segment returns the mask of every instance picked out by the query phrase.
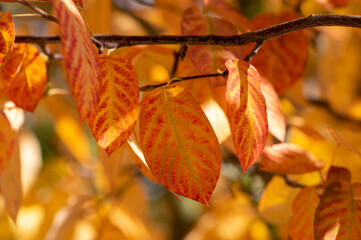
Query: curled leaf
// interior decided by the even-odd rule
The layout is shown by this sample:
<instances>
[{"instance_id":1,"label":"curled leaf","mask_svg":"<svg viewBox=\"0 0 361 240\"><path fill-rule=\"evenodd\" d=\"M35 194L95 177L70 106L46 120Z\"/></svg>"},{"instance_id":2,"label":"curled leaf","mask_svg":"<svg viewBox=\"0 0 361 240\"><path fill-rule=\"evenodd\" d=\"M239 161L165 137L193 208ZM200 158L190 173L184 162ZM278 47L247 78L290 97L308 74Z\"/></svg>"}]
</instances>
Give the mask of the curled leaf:
<instances>
[{"instance_id":1,"label":"curled leaf","mask_svg":"<svg viewBox=\"0 0 361 240\"><path fill-rule=\"evenodd\" d=\"M215 187L219 177L221 164L221 156L219 144L215 134L207 118L190 93L184 90L182 87L173 85L156 89L146 96L141 105L140 116L140 141L146 161L153 175L157 178L158 182L166 187L171 191L182 195L197 201L207 204Z\"/></svg>"},{"instance_id":2,"label":"curled leaf","mask_svg":"<svg viewBox=\"0 0 361 240\"><path fill-rule=\"evenodd\" d=\"M229 73L227 84L226 96L227 108L227 113L229 118L232 136L237 155L242 167L243 173L258 159L262 152L266 142L268 133L268 126L265 100L260 88L260 77L256 69L251 65L244 61L238 60L234 61L228 60L226 63Z\"/></svg>"},{"instance_id":3,"label":"curled leaf","mask_svg":"<svg viewBox=\"0 0 361 240\"><path fill-rule=\"evenodd\" d=\"M270 172L281 174L301 174L314 171L319 170L323 168L325 164L323 161L318 161L311 153L299 146L295 144L287 143L277 144L267 148L263 151L260 170Z\"/></svg>"}]
</instances>

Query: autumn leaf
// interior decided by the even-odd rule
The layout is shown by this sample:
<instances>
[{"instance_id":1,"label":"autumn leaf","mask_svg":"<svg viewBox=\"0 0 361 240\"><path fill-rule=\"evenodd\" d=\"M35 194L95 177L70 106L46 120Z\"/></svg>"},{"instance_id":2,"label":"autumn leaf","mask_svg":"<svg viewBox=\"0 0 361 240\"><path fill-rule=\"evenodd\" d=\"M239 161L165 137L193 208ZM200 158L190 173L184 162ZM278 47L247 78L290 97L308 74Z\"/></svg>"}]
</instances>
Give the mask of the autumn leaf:
<instances>
[{"instance_id":1,"label":"autumn leaf","mask_svg":"<svg viewBox=\"0 0 361 240\"><path fill-rule=\"evenodd\" d=\"M200 9L194 6L186 10L184 13L181 25L182 30L182 34L187 35L236 35L237 31L233 25L226 21L221 19L207 16L205 16L201 13ZM242 54L242 47L230 47L208 46L190 46L188 49L187 54L201 74L206 74L215 73L220 67L224 66L224 62L228 59L234 59ZM217 77L215 78L211 78L210 80L214 86L224 85L225 81L222 77Z\"/></svg>"},{"instance_id":2,"label":"autumn leaf","mask_svg":"<svg viewBox=\"0 0 361 240\"><path fill-rule=\"evenodd\" d=\"M125 143L130 135L138 118L139 110L139 88L136 74L133 67L129 61L118 54L110 54L109 56L101 55L100 59L100 63L102 74L100 85L100 93L98 106L92 113L89 118L89 125L94 137L98 143L100 147L104 149L109 155L112 153Z\"/></svg>"},{"instance_id":3,"label":"autumn leaf","mask_svg":"<svg viewBox=\"0 0 361 240\"><path fill-rule=\"evenodd\" d=\"M172 191L197 201L207 204L216 185L220 172L221 161L220 148L215 134L210 124L202 110L191 95L181 87L173 85L156 89L146 96L141 105L140 116L140 141L146 161L151 171L160 183Z\"/></svg>"},{"instance_id":4,"label":"autumn leaf","mask_svg":"<svg viewBox=\"0 0 361 240\"><path fill-rule=\"evenodd\" d=\"M5 57L4 66L5 75L8 76L9 85L7 91L9 98L19 107L27 111L34 111L38 103L41 99L45 90L46 84L46 66L43 58L35 46L27 44L16 44L11 52Z\"/></svg>"},{"instance_id":5,"label":"autumn leaf","mask_svg":"<svg viewBox=\"0 0 361 240\"><path fill-rule=\"evenodd\" d=\"M285 35L266 41L252 59L250 63L256 67L260 74L262 76L272 83L278 94L282 93L291 87L302 75L307 59L307 37L305 31L298 31ZM251 21L249 26L250 30L259 30L283 22L295 19L300 17L296 13L289 11L285 11L279 14L271 13L265 13L258 16ZM249 52L253 46L249 46Z\"/></svg>"},{"instance_id":6,"label":"autumn leaf","mask_svg":"<svg viewBox=\"0 0 361 240\"><path fill-rule=\"evenodd\" d=\"M327 185L315 214L315 221L314 225L315 237L316 240L321 239L361 239L361 200L361 183L354 183L344 180L339 180L337 181L333 181Z\"/></svg>"},{"instance_id":7,"label":"autumn leaf","mask_svg":"<svg viewBox=\"0 0 361 240\"><path fill-rule=\"evenodd\" d=\"M54 0L28 0L30 1L26 1L29 2L54 2ZM73 1L77 6L82 7L83 5L83 1L81 0L73 0ZM0 0L0 2L16 2L13 0Z\"/></svg>"},{"instance_id":8,"label":"autumn leaf","mask_svg":"<svg viewBox=\"0 0 361 240\"><path fill-rule=\"evenodd\" d=\"M286 131L286 120L284 115L281 109L281 106L279 98L277 93L274 88L270 82L263 78L261 78L261 91L265 99L267 108L267 116L269 128L269 132L282 143L285 139Z\"/></svg>"},{"instance_id":9,"label":"autumn leaf","mask_svg":"<svg viewBox=\"0 0 361 240\"><path fill-rule=\"evenodd\" d=\"M350 182L351 180L351 173L347 168L341 167L331 166L328 171L327 173L326 186L336 181L343 181Z\"/></svg>"},{"instance_id":10,"label":"autumn leaf","mask_svg":"<svg viewBox=\"0 0 361 240\"><path fill-rule=\"evenodd\" d=\"M0 112L0 144L1 148L0 153L0 176L10 161L14 149L15 139L15 134L11 127L11 126L7 118L3 112Z\"/></svg>"},{"instance_id":11,"label":"autumn leaf","mask_svg":"<svg viewBox=\"0 0 361 240\"><path fill-rule=\"evenodd\" d=\"M82 121L89 117L96 107L98 102L98 88L100 76L100 72L97 53L94 46L91 41L90 37L85 24L78 10L73 2L69 0L56 0L53 4L56 17L58 18L60 31L62 50L61 52L64 60L67 79L73 97L79 113L80 119Z\"/></svg>"},{"instance_id":12,"label":"autumn leaf","mask_svg":"<svg viewBox=\"0 0 361 240\"><path fill-rule=\"evenodd\" d=\"M268 133L268 126L265 100L260 88L260 77L256 69L251 65L244 61L238 60L234 61L228 60L226 63L229 73L227 84L226 96L227 106L227 112L229 119L231 131L237 155L242 167L243 173L258 159L262 152L266 142Z\"/></svg>"},{"instance_id":13,"label":"autumn leaf","mask_svg":"<svg viewBox=\"0 0 361 240\"><path fill-rule=\"evenodd\" d=\"M289 233L292 240L314 240L314 233L313 229L315 212L320 200L318 196L317 191L314 187L309 187L301 190L294 199L292 207L293 213L291 220Z\"/></svg>"},{"instance_id":14,"label":"autumn leaf","mask_svg":"<svg viewBox=\"0 0 361 240\"><path fill-rule=\"evenodd\" d=\"M1 170L0 177L0 187L5 203L6 208L9 215L15 224L16 223L18 212L20 208L23 194L22 192L21 175L21 167L19 147L19 141L15 140L12 147L12 154L8 160L8 164Z\"/></svg>"},{"instance_id":15,"label":"autumn leaf","mask_svg":"<svg viewBox=\"0 0 361 240\"><path fill-rule=\"evenodd\" d=\"M7 53L11 51L14 43L15 37L15 33L14 24L11 15L9 11L5 12L7 13L1 13L0 11L0 27L1 25L0 32L0 63L2 63ZM1 93L1 89L0 87L0 91Z\"/></svg>"},{"instance_id":16,"label":"autumn leaf","mask_svg":"<svg viewBox=\"0 0 361 240\"><path fill-rule=\"evenodd\" d=\"M305 173L319 170L323 168L325 164L323 161L317 161L313 154L295 144L287 143L281 144L275 144L270 147L266 147L263 152L262 157L260 170L270 172L281 174L301 174Z\"/></svg>"}]
</instances>

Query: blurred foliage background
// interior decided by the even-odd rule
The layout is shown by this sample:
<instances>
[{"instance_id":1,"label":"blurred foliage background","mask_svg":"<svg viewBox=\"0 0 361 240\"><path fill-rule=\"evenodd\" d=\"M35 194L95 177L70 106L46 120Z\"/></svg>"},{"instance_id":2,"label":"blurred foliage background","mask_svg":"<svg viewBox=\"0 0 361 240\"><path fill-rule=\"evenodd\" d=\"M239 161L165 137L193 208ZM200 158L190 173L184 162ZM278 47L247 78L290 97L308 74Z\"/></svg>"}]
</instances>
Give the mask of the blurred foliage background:
<instances>
[{"instance_id":1,"label":"blurred foliage background","mask_svg":"<svg viewBox=\"0 0 361 240\"><path fill-rule=\"evenodd\" d=\"M157 239L247 239L251 240L288 239L287 231L292 215L292 201L300 189L288 183L296 182L306 186L318 185L321 181L320 173L283 176L258 171L259 163L243 174L229 139L222 144L223 161L220 179L208 207L183 197L179 200L165 188L155 183L142 174L137 165L139 158L127 143L109 157L97 146L86 123L80 123L71 97L47 92L34 113L28 113L14 107L8 107L11 123L17 122L19 127L19 149L16 158L19 164L15 167L19 176L13 176L23 188L21 205L16 225L9 219L4 206L4 200L0 197L0 239L21 239L25 240L46 239ZM319 159L325 161L328 166L333 162L352 170L354 181L360 181L361 177L358 173L361 168L359 157L342 146L335 151L336 144L326 132L325 126L334 126L346 140L355 147L361 144L360 126L361 109L360 92L361 60L360 30L332 27L306 30L309 38L308 62L302 78L292 89L281 96L282 107L287 119L287 142L295 143L310 151ZM183 11L194 4L202 8L204 2L189 0L84 0L84 13L93 33L128 35L169 34L180 34L180 23ZM289 7L304 16L314 13L358 14L360 10L360 0L352 0L340 8L331 1L311 0L230 0L229 3L247 17L251 18L266 11L277 12ZM134 61L140 85L167 81L172 67L173 55L159 51L144 54ZM2 12L9 10L14 16L16 35L37 35L56 34L58 30L56 24L45 21L37 17L16 16L16 14L34 13L19 3L1 3L0 8ZM48 61L48 89L68 89L60 60L55 58ZM51 13L51 3L33 3L46 11ZM55 44L48 47L51 53L59 53L59 46ZM178 47L170 46L171 52Z\"/></svg>"}]
</instances>

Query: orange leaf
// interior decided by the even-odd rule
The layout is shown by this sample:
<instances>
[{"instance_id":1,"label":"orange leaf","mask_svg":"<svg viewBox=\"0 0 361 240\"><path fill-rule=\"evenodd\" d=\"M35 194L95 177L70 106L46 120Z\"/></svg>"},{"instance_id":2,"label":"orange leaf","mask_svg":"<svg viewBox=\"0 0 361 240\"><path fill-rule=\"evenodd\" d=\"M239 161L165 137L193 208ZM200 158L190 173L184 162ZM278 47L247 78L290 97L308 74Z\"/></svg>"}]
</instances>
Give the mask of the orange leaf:
<instances>
[{"instance_id":1,"label":"orange leaf","mask_svg":"<svg viewBox=\"0 0 361 240\"><path fill-rule=\"evenodd\" d=\"M112 153L125 143L130 135L138 118L139 110L139 90L137 78L134 69L129 60L122 57L118 54L110 54L109 56L101 55L100 60L100 64L102 72L102 76L100 84L100 94L98 106L92 113L89 118L89 125L93 135L101 148L103 148L109 155Z\"/></svg>"},{"instance_id":2,"label":"orange leaf","mask_svg":"<svg viewBox=\"0 0 361 240\"><path fill-rule=\"evenodd\" d=\"M265 98L267 109L267 116L269 127L269 132L276 138L281 142L283 142L285 138L286 132L286 120L284 115L281 109L281 106L280 101L278 95L273 86L270 82L263 78L261 78L261 91Z\"/></svg>"},{"instance_id":3,"label":"orange leaf","mask_svg":"<svg viewBox=\"0 0 361 240\"><path fill-rule=\"evenodd\" d=\"M5 14L0 12L0 27L1 25L0 32L0 63L2 63L7 53L11 51L14 43L15 37L15 33L14 24L11 16L8 10Z\"/></svg>"},{"instance_id":4,"label":"orange leaf","mask_svg":"<svg viewBox=\"0 0 361 240\"><path fill-rule=\"evenodd\" d=\"M236 35L237 31L233 25L226 21L218 18L203 16L199 8L194 6L186 10L183 16L181 26L183 35L206 35L210 34L217 35ZM208 74L217 72L218 69L224 65L225 60L230 59L228 58L234 59L241 54L243 48L239 47L230 47L208 46L189 46L187 54L201 74ZM216 78L210 78L214 86L224 85L225 81L221 76Z\"/></svg>"},{"instance_id":5,"label":"orange leaf","mask_svg":"<svg viewBox=\"0 0 361 240\"><path fill-rule=\"evenodd\" d=\"M11 127L11 126L7 118L3 112L0 112L0 147L1 145L0 152L0 177L4 169L8 164L11 158L14 149L15 141L15 134Z\"/></svg>"},{"instance_id":6,"label":"orange leaf","mask_svg":"<svg viewBox=\"0 0 361 240\"><path fill-rule=\"evenodd\" d=\"M260 170L270 172L281 174L301 174L310 172L322 169L325 165L323 161L317 161L315 157L311 153L299 146L295 144L287 143L277 144L270 147L266 147L264 151L263 151Z\"/></svg>"},{"instance_id":7,"label":"orange leaf","mask_svg":"<svg viewBox=\"0 0 361 240\"><path fill-rule=\"evenodd\" d=\"M10 99L19 107L27 111L33 111L42 97L46 86L46 66L44 60L35 46L26 44L16 44L11 52L5 57L4 67L6 74L10 83L7 90L7 93Z\"/></svg>"},{"instance_id":8,"label":"orange leaf","mask_svg":"<svg viewBox=\"0 0 361 240\"><path fill-rule=\"evenodd\" d=\"M60 32L62 47L62 55L64 60L66 73L69 86L82 122L84 120L93 112L97 105L98 101L98 88L100 76L100 72L97 54L89 36L86 26L77 8L73 2L69 0L57 0L53 2L55 14L59 21Z\"/></svg>"},{"instance_id":9,"label":"orange leaf","mask_svg":"<svg viewBox=\"0 0 361 240\"><path fill-rule=\"evenodd\" d=\"M200 107L192 96L180 86L174 85L155 89L142 101L140 115L140 141L146 161L151 171L161 184L168 188L169 190L205 204L207 204L215 187L219 177L221 164L221 156L219 144L215 134L207 118Z\"/></svg>"},{"instance_id":10,"label":"orange leaf","mask_svg":"<svg viewBox=\"0 0 361 240\"><path fill-rule=\"evenodd\" d=\"M289 34L285 35L266 41L259 50L257 54L252 58L251 63L256 67L260 74L272 83L279 94L290 88L302 75L305 65L307 57L307 37L305 31L297 31ZM279 14L271 13L267 13L260 15L252 20L250 23L250 30L259 30L283 22L295 19L300 17L295 12L286 11ZM253 48L250 46L249 52Z\"/></svg>"},{"instance_id":11,"label":"orange leaf","mask_svg":"<svg viewBox=\"0 0 361 240\"><path fill-rule=\"evenodd\" d=\"M227 113L229 118L232 136L238 158L242 166L243 173L258 159L262 152L266 142L268 133L268 125L267 120L266 105L264 97L261 92L260 85L260 78L256 69L251 65L244 61L238 60L234 61L228 60L226 63L229 73L227 84L226 96L227 106Z\"/></svg>"},{"instance_id":12,"label":"orange leaf","mask_svg":"<svg viewBox=\"0 0 361 240\"><path fill-rule=\"evenodd\" d=\"M316 240L323 239L347 239L351 240L356 239L361 239L361 184L357 183L353 184L347 181L339 180L331 183L326 187L318 207L315 214L315 223L314 228Z\"/></svg>"},{"instance_id":13,"label":"orange leaf","mask_svg":"<svg viewBox=\"0 0 361 240\"><path fill-rule=\"evenodd\" d=\"M292 207L293 211L293 215L291 219L290 228L289 234L292 240L314 240L314 231L313 229L315 212L320 200L318 196L317 191L314 187L309 187L301 190L295 198Z\"/></svg>"},{"instance_id":14,"label":"orange leaf","mask_svg":"<svg viewBox=\"0 0 361 240\"><path fill-rule=\"evenodd\" d=\"M30 1L26 1L29 2L54 2L54 0L28 0ZM82 7L83 5L82 0L73 0L73 1L77 6ZM0 0L0 2L16 2L13 0Z\"/></svg>"},{"instance_id":15,"label":"orange leaf","mask_svg":"<svg viewBox=\"0 0 361 240\"><path fill-rule=\"evenodd\" d=\"M203 0L205 9L211 11L211 12L216 14L238 27L244 32L249 29L248 28L249 24L249 20L244 16L237 10L235 9L228 3L223 0Z\"/></svg>"}]
</instances>

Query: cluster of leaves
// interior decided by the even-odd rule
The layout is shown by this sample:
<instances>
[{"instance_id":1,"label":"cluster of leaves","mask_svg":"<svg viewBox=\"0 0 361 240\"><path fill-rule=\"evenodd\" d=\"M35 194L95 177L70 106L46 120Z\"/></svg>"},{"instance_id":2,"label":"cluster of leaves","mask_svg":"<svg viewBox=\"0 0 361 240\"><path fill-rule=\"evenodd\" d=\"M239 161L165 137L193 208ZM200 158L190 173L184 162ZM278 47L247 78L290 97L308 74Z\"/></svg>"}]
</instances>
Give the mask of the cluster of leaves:
<instances>
[{"instance_id":1,"label":"cluster of leaves","mask_svg":"<svg viewBox=\"0 0 361 240\"><path fill-rule=\"evenodd\" d=\"M326 128L327 123L341 128L340 120L326 120L327 113L297 112L297 109L308 105L296 89L300 79L307 73L316 79L318 74L322 93L317 93L339 117L359 120L359 101L353 89L359 80L353 75L351 84L344 86L349 79L337 79L324 90L325 79L331 75L343 74L342 66L328 69L333 62L327 59L335 50L346 61L351 73L361 75L360 70L354 70L357 59L349 60L348 52L352 52L360 40L360 34L352 29L337 38L331 37L327 41L343 42L339 50L325 49L331 53L318 55L310 51L311 41L333 34L324 29L311 32L297 31L253 45L225 47L212 45L172 47L158 46L141 46L113 49L98 53L82 14L82 1L51 0L61 39L61 54L68 86L81 122L87 121L91 132L99 147L98 159L110 184L102 199L80 195L54 216L54 223L46 235L46 239L65 237L64 229L69 228L66 223L70 219L78 219L91 209L110 216L98 224L105 226L100 238L105 239L114 234L131 239L142 239L151 234L147 228L117 203L115 212L108 211L115 203L106 201L110 195L118 196L127 182L128 175L120 179L119 160L131 155L140 171L151 180L164 186L174 195L178 194L213 207L212 212L200 219L198 225L189 235L190 239L206 239L222 229L221 219L233 220L248 216L245 230L233 231L231 236L217 235L218 239L259 239L257 234L263 233L262 239L271 238L264 221L278 225L293 239L361 239L360 203L361 191L358 177L350 178L361 166L353 162L349 154L361 155L357 150L339 136L333 128ZM33 44L15 43L15 29L11 14L7 12L0 15L0 95L5 103L0 114L0 184L8 212L15 222L21 200L21 184L19 178L20 125L14 114L21 109L32 112L43 102L52 97L47 69L52 56L46 46L42 44L43 54ZM278 1L279 11L263 13L249 20L227 1L205 0L203 4L206 15L190 0L185 4L181 1L173 1L182 16L165 11L161 13L175 21L168 21L169 32L185 35L234 35L258 30L298 18L312 9L320 12L340 11L339 6L351 11L359 11L358 1ZM233 186L234 197L222 201L222 207L210 203L211 196L221 180L222 157L220 143L237 156L244 174L259 160L259 170L274 174L259 200L258 213L254 211L249 197L237 187ZM66 146L85 169L94 167L82 144L83 139L74 145L75 141L84 135L77 122L64 111L58 110L55 130ZM343 153L351 159L346 163L336 163L337 148L345 148ZM137 234L116 222L121 219L137 226ZM333 95L341 91L351 91L349 97L336 100ZM322 63L316 71L304 70L308 62L315 65ZM159 0L154 2L161 10L171 3ZM218 72L218 77L198 77ZM240 208L249 208L249 213L239 212ZM61 102L55 101L56 105L51 108L61 108ZM337 146L333 152L332 138L336 141ZM150 90L140 95L142 89ZM206 227L207 220L213 224ZM180 23L176 28L173 22Z\"/></svg>"}]
</instances>

